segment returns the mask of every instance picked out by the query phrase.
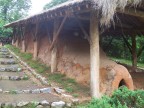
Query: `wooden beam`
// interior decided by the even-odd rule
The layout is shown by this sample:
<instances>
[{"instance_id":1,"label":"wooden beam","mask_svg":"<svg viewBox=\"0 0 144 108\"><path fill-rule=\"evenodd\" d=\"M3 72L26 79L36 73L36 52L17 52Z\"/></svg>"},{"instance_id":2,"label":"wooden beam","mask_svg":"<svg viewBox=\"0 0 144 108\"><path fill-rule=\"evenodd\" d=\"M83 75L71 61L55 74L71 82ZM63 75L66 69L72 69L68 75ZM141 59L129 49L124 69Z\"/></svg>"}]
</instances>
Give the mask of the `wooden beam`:
<instances>
[{"instance_id":1,"label":"wooden beam","mask_svg":"<svg viewBox=\"0 0 144 108\"><path fill-rule=\"evenodd\" d=\"M57 65L58 59L57 61L58 57L57 59L58 55L58 51L57 46L55 43L51 52L51 73L53 73L57 71ZM54 19L54 27L53 34L53 38L54 40L57 36L57 31L59 30L60 22L57 18L55 21Z\"/></svg>"},{"instance_id":2,"label":"wooden beam","mask_svg":"<svg viewBox=\"0 0 144 108\"><path fill-rule=\"evenodd\" d=\"M67 14L62 21L59 28L58 29L54 37L53 41L51 45L50 50L52 50L54 46L55 45L61 31L68 16Z\"/></svg>"},{"instance_id":3,"label":"wooden beam","mask_svg":"<svg viewBox=\"0 0 144 108\"><path fill-rule=\"evenodd\" d=\"M99 77L100 79L99 74L99 62L100 64L99 56L100 58L99 53L99 25L98 27L99 23L98 24L99 20L97 16L97 13L94 9L92 12L91 10L90 26L90 80L91 92L91 96L95 98L99 98L100 96L100 90L99 85L100 87L99 83L100 85Z\"/></svg>"},{"instance_id":4,"label":"wooden beam","mask_svg":"<svg viewBox=\"0 0 144 108\"><path fill-rule=\"evenodd\" d=\"M90 37L86 31L82 24L78 19L76 15L75 14L75 19L77 22L79 26L85 37L86 37L89 42L90 42Z\"/></svg>"},{"instance_id":5,"label":"wooden beam","mask_svg":"<svg viewBox=\"0 0 144 108\"><path fill-rule=\"evenodd\" d=\"M127 8L123 11L119 10L116 11L119 13L121 13L133 16L140 17L144 18L144 12L137 9L131 8Z\"/></svg>"},{"instance_id":6,"label":"wooden beam","mask_svg":"<svg viewBox=\"0 0 144 108\"><path fill-rule=\"evenodd\" d=\"M77 19L82 20L84 20L89 21L90 19L90 17L81 16L77 16ZM69 16L69 18L75 18L75 16L71 15L73 16Z\"/></svg>"}]
</instances>

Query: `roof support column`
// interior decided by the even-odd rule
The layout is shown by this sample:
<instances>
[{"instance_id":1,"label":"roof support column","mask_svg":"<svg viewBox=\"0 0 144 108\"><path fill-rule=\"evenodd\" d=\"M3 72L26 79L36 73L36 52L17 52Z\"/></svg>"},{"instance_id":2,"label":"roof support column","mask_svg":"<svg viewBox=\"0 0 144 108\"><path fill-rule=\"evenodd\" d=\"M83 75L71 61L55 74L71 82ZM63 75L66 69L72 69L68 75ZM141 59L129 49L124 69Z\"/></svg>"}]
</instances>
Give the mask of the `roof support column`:
<instances>
[{"instance_id":1,"label":"roof support column","mask_svg":"<svg viewBox=\"0 0 144 108\"><path fill-rule=\"evenodd\" d=\"M51 73L58 71L57 70L58 56L58 52L57 45L56 43L53 47L53 48L51 52ZM55 39L57 35L56 35L60 25L60 20L56 19L55 21L54 19L54 23L53 36L53 41Z\"/></svg>"},{"instance_id":2,"label":"roof support column","mask_svg":"<svg viewBox=\"0 0 144 108\"><path fill-rule=\"evenodd\" d=\"M23 39L22 42L22 52L26 52L26 48L25 39Z\"/></svg>"},{"instance_id":3,"label":"roof support column","mask_svg":"<svg viewBox=\"0 0 144 108\"><path fill-rule=\"evenodd\" d=\"M90 22L90 80L91 92L91 96L95 98L99 98L100 97L99 84L100 84L99 79L100 78L99 75L99 61L100 63L99 58L99 31L98 24L99 26L98 21L99 23L98 19L99 20L98 18L95 10L94 9L91 13Z\"/></svg>"},{"instance_id":4,"label":"roof support column","mask_svg":"<svg viewBox=\"0 0 144 108\"><path fill-rule=\"evenodd\" d=\"M20 46L19 45L19 37L17 35L16 40L16 47Z\"/></svg>"},{"instance_id":5,"label":"roof support column","mask_svg":"<svg viewBox=\"0 0 144 108\"><path fill-rule=\"evenodd\" d=\"M37 60L38 52L38 46L39 42L38 39L39 41L38 31L40 27L39 28L39 23L37 21L35 29L33 32L34 45L34 49L33 52L34 50L33 55L33 59L36 60Z\"/></svg>"},{"instance_id":6,"label":"roof support column","mask_svg":"<svg viewBox=\"0 0 144 108\"><path fill-rule=\"evenodd\" d=\"M34 52L33 56L34 60L36 60L38 55L38 39L35 39L34 44Z\"/></svg>"},{"instance_id":7,"label":"roof support column","mask_svg":"<svg viewBox=\"0 0 144 108\"><path fill-rule=\"evenodd\" d=\"M12 37L12 45L14 45L14 39Z\"/></svg>"},{"instance_id":8,"label":"roof support column","mask_svg":"<svg viewBox=\"0 0 144 108\"><path fill-rule=\"evenodd\" d=\"M22 52L26 52L26 47L25 34L26 27L22 27L21 25L20 32L21 30L21 35L22 47Z\"/></svg>"}]
</instances>

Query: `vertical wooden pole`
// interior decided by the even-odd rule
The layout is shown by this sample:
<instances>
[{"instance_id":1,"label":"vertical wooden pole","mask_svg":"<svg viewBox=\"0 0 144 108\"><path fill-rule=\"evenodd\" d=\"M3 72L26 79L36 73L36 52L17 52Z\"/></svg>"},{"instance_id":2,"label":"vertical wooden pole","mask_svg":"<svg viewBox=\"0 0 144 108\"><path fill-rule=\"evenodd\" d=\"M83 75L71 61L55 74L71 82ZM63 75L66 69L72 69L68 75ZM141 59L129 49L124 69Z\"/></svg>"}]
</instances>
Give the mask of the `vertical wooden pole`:
<instances>
[{"instance_id":1,"label":"vertical wooden pole","mask_svg":"<svg viewBox=\"0 0 144 108\"><path fill-rule=\"evenodd\" d=\"M34 60L36 60L38 55L38 42L37 38L34 42L34 52L33 56Z\"/></svg>"},{"instance_id":2,"label":"vertical wooden pole","mask_svg":"<svg viewBox=\"0 0 144 108\"><path fill-rule=\"evenodd\" d=\"M58 54L57 45L54 45L54 46L51 52L51 73L58 71L57 70L57 63L58 61L57 58L58 60L57 56L58 56L57 52ZM54 22L54 28L53 35L53 39L55 39L56 35L60 25L60 22L57 18Z\"/></svg>"},{"instance_id":3,"label":"vertical wooden pole","mask_svg":"<svg viewBox=\"0 0 144 108\"><path fill-rule=\"evenodd\" d=\"M136 36L132 36L132 71L135 72L137 67L137 59L136 46Z\"/></svg>"},{"instance_id":4,"label":"vertical wooden pole","mask_svg":"<svg viewBox=\"0 0 144 108\"><path fill-rule=\"evenodd\" d=\"M95 98L99 98L100 97L99 86L100 82L99 81L100 76L99 78L99 31L98 24L99 26L98 21L99 23L96 12L94 9L91 13L90 22L90 80L91 92L91 96Z\"/></svg>"},{"instance_id":5,"label":"vertical wooden pole","mask_svg":"<svg viewBox=\"0 0 144 108\"><path fill-rule=\"evenodd\" d=\"M14 45L14 37L12 40L12 45Z\"/></svg>"},{"instance_id":6,"label":"vertical wooden pole","mask_svg":"<svg viewBox=\"0 0 144 108\"><path fill-rule=\"evenodd\" d=\"M23 39L22 42L22 52L26 52L26 48L25 39Z\"/></svg>"},{"instance_id":7,"label":"vertical wooden pole","mask_svg":"<svg viewBox=\"0 0 144 108\"><path fill-rule=\"evenodd\" d=\"M16 47L20 46L19 45L19 38L17 36L16 41Z\"/></svg>"}]
</instances>

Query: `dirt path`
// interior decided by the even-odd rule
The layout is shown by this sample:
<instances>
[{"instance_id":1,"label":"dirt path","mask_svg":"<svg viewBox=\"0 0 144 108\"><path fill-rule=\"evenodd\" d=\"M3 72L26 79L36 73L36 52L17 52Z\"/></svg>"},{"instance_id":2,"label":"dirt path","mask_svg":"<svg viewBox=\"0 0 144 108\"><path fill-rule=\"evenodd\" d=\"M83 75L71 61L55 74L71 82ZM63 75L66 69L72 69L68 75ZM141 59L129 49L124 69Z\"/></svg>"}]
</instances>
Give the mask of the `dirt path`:
<instances>
[{"instance_id":1,"label":"dirt path","mask_svg":"<svg viewBox=\"0 0 144 108\"><path fill-rule=\"evenodd\" d=\"M34 77L29 70L19 64L18 62L11 54L6 48L0 48L0 107L7 108L8 105L14 107L18 108L23 107L33 102L33 103L37 103L35 106L35 108L39 107L41 108L46 106L46 108L50 108L50 106L53 108L57 108L56 106L59 104L59 106L63 106L58 108L64 108L63 107L65 104L65 102L59 100L62 100L58 97L60 96L54 95L53 90L52 88L48 86L44 86L41 82ZM52 104L56 104L52 106ZM32 108L34 108L33 106Z\"/></svg>"}]
</instances>

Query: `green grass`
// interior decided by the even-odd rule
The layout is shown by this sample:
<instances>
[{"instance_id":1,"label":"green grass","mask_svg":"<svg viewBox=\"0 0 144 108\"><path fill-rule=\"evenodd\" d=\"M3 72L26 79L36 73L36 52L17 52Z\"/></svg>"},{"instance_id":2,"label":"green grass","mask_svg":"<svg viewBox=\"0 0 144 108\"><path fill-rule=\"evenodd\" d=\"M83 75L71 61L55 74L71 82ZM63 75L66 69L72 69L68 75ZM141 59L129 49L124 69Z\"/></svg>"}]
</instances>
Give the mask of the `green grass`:
<instances>
[{"instance_id":1,"label":"green grass","mask_svg":"<svg viewBox=\"0 0 144 108\"><path fill-rule=\"evenodd\" d=\"M50 68L43 64L38 60L33 60L33 58L32 54L28 53L24 53L20 52L20 49L12 46L10 45L6 45L5 47L10 49L11 50L23 60L26 62L27 62L28 65L36 70L37 72L42 73L43 73L50 69Z\"/></svg>"},{"instance_id":2,"label":"green grass","mask_svg":"<svg viewBox=\"0 0 144 108\"><path fill-rule=\"evenodd\" d=\"M77 97L81 95L77 95L80 93L86 96L89 96L90 93L88 92L90 92L89 87L84 86L77 83L76 82L74 79L68 78L66 76L59 73L57 73L51 74L50 71L50 67L48 67L44 64L42 63L38 60L33 60L33 58L32 54L28 53L24 53L20 52L20 49L15 47L11 45L6 45L5 47L9 48L12 51L24 61L27 62L28 65L34 69L39 73L43 74L43 75L47 76L48 81L49 83L54 82L56 83L63 88L68 92L73 94L74 97ZM46 74L47 73L49 74Z\"/></svg>"},{"instance_id":3,"label":"green grass","mask_svg":"<svg viewBox=\"0 0 144 108\"><path fill-rule=\"evenodd\" d=\"M74 93L75 94L75 92L85 93L83 94L88 95L89 95L89 88L85 86L83 86L77 83L74 79L68 78L64 75L58 73L54 73L52 74L48 74L48 81L53 82L53 81L60 84L60 86L62 86L66 91L70 93ZM76 94L75 97L78 97L79 95L76 96Z\"/></svg>"},{"instance_id":4,"label":"green grass","mask_svg":"<svg viewBox=\"0 0 144 108\"><path fill-rule=\"evenodd\" d=\"M10 90L10 94L17 94L16 90Z\"/></svg>"},{"instance_id":5,"label":"green grass","mask_svg":"<svg viewBox=\"0 0 144 108\"><path fill-rule=\"evenodd\" d=\"M29 77L26 75L24 75L23 80L29 80Z\"/></svg>"},{"instance_id":6,"label":"green grass","mask_svg":"<svg viewBox=\"0 0 144 108\"><path fill-rule=\"evenodd\" d=\"M75 93L71 95L76 98L79 97L79 94Z\"/></svg>"}]
</instances>

